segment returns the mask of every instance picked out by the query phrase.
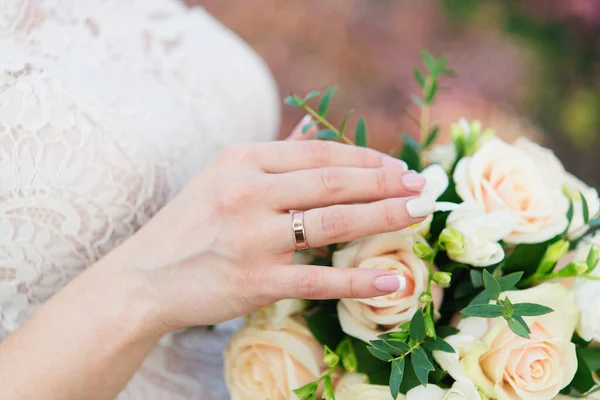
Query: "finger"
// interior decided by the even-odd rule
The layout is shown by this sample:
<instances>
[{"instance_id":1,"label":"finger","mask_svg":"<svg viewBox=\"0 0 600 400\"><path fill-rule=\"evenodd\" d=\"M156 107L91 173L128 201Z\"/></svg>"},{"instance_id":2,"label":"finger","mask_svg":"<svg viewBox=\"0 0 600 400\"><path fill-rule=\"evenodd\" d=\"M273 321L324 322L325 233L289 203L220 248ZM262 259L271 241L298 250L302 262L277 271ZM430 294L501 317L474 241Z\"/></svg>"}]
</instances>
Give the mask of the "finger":
<instances>
[{"instance_id":1,"label":"finger","mask_svg":"<svg viewBox=\"0 0 600 400\"><path fill-rule=\"evenodd\" d=\"M330 244L348 242L360 238L380 233L391 232L399 230L422 221L427 216L435 212L435 203L433 199L425 197L387 199L367 204L345 205L336 205L328 207L311 209L304 213L304 229L307 242L310 247L322 247ZM293 251L295 247L291 216L286 214L278 217L277 227L271 233L270 242L282 247L273 250L284 252Z\"/></svg>"},{"instance_id":2,"label":"finger","mask_svg":"<svg viewBox=\"0 0 600 400\"><path fill-rule=\"evenodd\" d=\"M309 140L318 130L318 126L314 125L305 132L302 131L305 126L314 122L314 120L311 116L307 114L303 118L296 126L292 132L285 140L292 141Z\"/></svg>"},{"instance_id":3,"label":"finger","mask_svg":"<svg viewBox=\"0 0 600 400\"><path fill-rule=\"evenodd\" d=\"M263 287L268 291L267 295L280 299L288 298L317 299L364 298L370 298L397 292L403 292L406 288L406 277L392 274L388 271L372 269L361 269L355 268L345 269L331 268L307 265L288 265L280 267L274 267L270 275L273 282Z\"/></svg>"},{"instance_id":4,"label":"finger","mask_svg":"<svg viewBox=\"0 0 600 400\"><path fill-rule=\"evenodd\" d=\"M329 141L308 140L304 141L283 141L250 145L250 149L255 162L267 173L282 173L305 169L318 168L330 166L339 166L368 168L391 167L408 169L405 162L371 149L346 145Z\"/></svg>"},{"instance_id":5,"label":"finger","mask_svg":"<svg viewBox=\"0 0 600 400\"><path fill-rule=\"evenodd\" d=\"M408 172L400 168L374 168L331 167L305 170L282 174L278 174L273 177L272 193L267 196L279 210L303 210L337 204L364 202L368 202L396 197L406 197L418 195L425 186L426 178L415 172Z\"/></svg>"}]
</instances>

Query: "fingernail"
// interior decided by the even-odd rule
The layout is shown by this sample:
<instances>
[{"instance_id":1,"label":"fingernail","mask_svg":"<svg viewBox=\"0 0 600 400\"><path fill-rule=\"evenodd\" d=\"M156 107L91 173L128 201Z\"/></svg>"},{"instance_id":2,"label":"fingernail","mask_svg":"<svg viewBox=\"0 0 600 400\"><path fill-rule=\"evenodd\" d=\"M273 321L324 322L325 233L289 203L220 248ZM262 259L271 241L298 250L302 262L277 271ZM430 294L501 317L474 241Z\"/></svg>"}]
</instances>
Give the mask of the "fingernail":
<instances>
[{"instance_id":1,"label":"fingernail","mask_svg":"<svg viewBox=\"0 0 600 400\"><path fill-rule=\"evenodd\" d=\"M406 277L399 275L388 275L384 276L381 276L375 279L375 286L378 291L385 292L403 292L406 288Z\"/></svg>"},{"instance_id":2,"label":"fingernail","mask_svg":"<svg viewBox=\"0 0 600 400\"><path fill-rule=\"evenodd\" d=\"M406 188L411 191L420 191L424 188L427 183L425 177L413 171L408 171L410 172L404 173L401 177L402 181L405 187Z\"/></svg>"},{"instance_id":3,"label":"fingernail","mask_svg":"<svg viewBox=\"0 0 600 400\"><path fill-rule=\"evenodd\" d=\"M431 198L423 196L407 200L406 207L409 215L414 218L419 218L427 216L431 214L435 211L435 201Z\"/></svg>"},{"instance_id":4,"label":"fingernail","mask_svg":"<svg viewBox=\"0 0 600 400\"><path fill-rule=\"evenodd\" d=\"M386 155L383 158L382 162L383 166L390 167L401 167L407 170L408 170L408 167L406 163L402 160Z\"/></svg>"}]
</instances>

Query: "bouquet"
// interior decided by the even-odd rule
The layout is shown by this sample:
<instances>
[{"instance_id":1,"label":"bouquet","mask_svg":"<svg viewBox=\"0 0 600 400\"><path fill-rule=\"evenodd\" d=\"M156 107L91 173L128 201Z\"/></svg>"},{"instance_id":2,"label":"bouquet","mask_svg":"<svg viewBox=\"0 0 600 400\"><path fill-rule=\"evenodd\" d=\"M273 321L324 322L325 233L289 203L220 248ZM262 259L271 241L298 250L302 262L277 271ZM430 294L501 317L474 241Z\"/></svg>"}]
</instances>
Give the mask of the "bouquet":
<instances>
[{"instance_id":1,"label":"bouquet","mask_svg":"<svg viewBox=\"0 0 600 400\"><path fill-rule=\"evenodd\" d=\"M419 224L397 231L297 254L303 261L334 268L377 268L395 272L406 279L405 291L375 298L322 301L285 300L249 315L246 326L236 334L225 352L225 376L232 399L381 399L503 399L549 400L566 396L579 398L593 396L598 387L596 372L600 366L600 267L600 237L594 233L600 226L598 192L567 172L552 152L522 137L508 144L477 122L459 121L451 126L451 144L435 144L440 127L430 123L429 114L443 77L451 74L445 57L437 58L424 51L424 70L414 69L414 76L422 93L412 99L421 114L416 120L423 139L420 143L405 135L403 150L397 155L413 170L419 171L428 179L423 194L436 199L436 212ZM365 119L359 118L351 141L346 134L349 113L337 128L326 118L335 87L321 94L315 91L303 97L293 94L284 102L307 111L315 120L303 130L322 140L336 140L359 146L369 145Z\"/></svg>"}]
</instances>

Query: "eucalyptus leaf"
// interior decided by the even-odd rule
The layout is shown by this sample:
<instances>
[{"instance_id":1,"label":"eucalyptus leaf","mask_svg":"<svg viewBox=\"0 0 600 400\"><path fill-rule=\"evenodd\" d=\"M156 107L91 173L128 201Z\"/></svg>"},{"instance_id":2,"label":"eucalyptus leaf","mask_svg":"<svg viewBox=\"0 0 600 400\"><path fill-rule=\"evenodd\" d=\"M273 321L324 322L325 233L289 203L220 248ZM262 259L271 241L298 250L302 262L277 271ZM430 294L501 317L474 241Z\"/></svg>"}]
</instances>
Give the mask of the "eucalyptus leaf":
<instances>
[{"instance_id":1,"label":"eucalyptus leaf","mask_svg":"<svg viewBox=\"0 0 600 400\"><path fill-rule=\"evenodd\" d=\"M493 318L501 317L503 313L503 306L496 304L480 304L468 306L461 311L461 315L468 317Z\"/></svg>"},{"instance_id":2,"label":"eucalyptus leaf","mask_svg":"<svg viewBox=\"0 0 600 400\"><path fill-rule=\"evenodd\" d=\"M517 303L513 305L514 315L523 316L537 316L546 314L550 313L554 311L552 308L537 304L531 303Z\"/></svg>"},{"instance_id":3,"label":"eucalyptus leaf","mask_svg":"<svg viewBox=\"0 0 600 400\"><path fill-rule=\"evenodd\" d=\"M523 275L523 272L517 272L506 275L505 275L498 280L499 283L501 288L501 291L505 291L513 289L518 283L521 279Z\"/></svg>"},{"instance_id":4,"label":"eucalyptus leaf","mask_svg":"<svg viewBox=\"0 0 600 400\"><path fill-rule=\"evenodd\" d=\"M355 131L355 144L360 147L367 147L367 129L365 119L362 117L360 117L357 123Z\"/></svg>"},{"instance_id":5,"label":"eucalyptus leaf","mask_svg":"<svg viewBox=\"0 0 600 400\"><path fill-rule=\"evenodd\" d=\"M529 333L526 324L524 325L515 318L511 318L507 321L509 327L513 333L526 339L529 339Z\"/></svg>"},{"instance_id":6,"label":"eucalyptus leaf","mask_svg":"<svg viewBox=\"0 0 600 400\"><path fill-rule=\"evenodd\" d=\"M336 349L336 353L340 358L343 366L346 371L351 372L356 372L357 368L357 359L353 344L350 338L351 337L347 337L339 343Z\"/></svg>"},{"instance_id":7,"label":"eucalyptus leaf","mask_svg":"<svg viewBox=\"0 0 600 400\"><path fill-rule=\"evenodd\" d=\"M455 349L448 343L442 339L438 337L436 340L429 340L425 341L422 345L423 348L430 351L440 351L450 353L455 353Z\"/></svg>"},{"instance_id":8,"label":"eucalyptus leaf","mask_svg":"<svg viewBox=\"0 0 600 400\"><path fill-rule=\"evenodd\" d=\"M438 91L438 83L434 81L428 89L426 94L425 95L425 104L430 105L433 101Z\"/></svg>"},{"instance_id":9,"label":"eucalyptus leaf","mask_svg":"<svg viewBox=\"0 0 600 400\"><path fill-rule=\"evenodd\" d=\"M428 148L434 143L437 138L439 131L439 126L435 125L431 130L428 135L423 145L424 148Z\"/></svg>"},{"instance_id":10,"label":"eucalyptus leaf","mask_svg":"<svg viewBox=\"0 0 600 400\"><path fill-rule=\"evenodd\" d=\"M497 299L501 292L501 288L499 283L487 270L483 270L483 278L485 289L485 291L492 300Z\"/></svg>"},{"instance_id":11,"label":"eucalyptus leaf","mask_svg":"<svg viewBox=\"0 0 600 400\"><path fill-rule=\"evenodd\" d=\"M579 348L577 351L579 355L583 358L591 371L596 371L600 370L600 348L596 347L589 347L585 348Z\"/></svg>"},{"instance_id":12,"label":"eucalyptus leaf","mask_svg":"<svg viewBox=\"0 0 600 400\"><path fill-rule=\"evenodd\" d=\"M391 394L393 399L397 398L400 390L400 386L402 383L404 375L405 363L405 359L397 359L392 362L392 369L390 375L389 385Z\"/></svg>"},{"instance_id":13,"label":"eucalyptus leaf","mask_svg":"<svg viewBox=\"0 0 600 400\"><path fill-rule=\"evenodd\" d=\"M480 270L472 269L469 271L471 282L474 288L479 288L483 287L483 280L482 273Z\"/></svg>"},{"instance_id":14,"label":"eucalyptus leaf","mask_svg":"<svg viewBox=\"0 0 600 400\"><path fill-rule=\"evenodd\" d=\"M595 386L595 382L593 378L592 371L586 362L584 356L582 356L580 348L576 351L577 361L578 366L574 377L571 383L572 386L580 392L584 393L591 389Z\"/></svg>"},{"instance_id":15,"label":"eucalyptus leaf","mask_svg":"<svg viewBox=\"0 0 600 400\"><path fill-rule=\"evenodd\" d=\"M296 107L301 107L304 105L303 100L294 95L290 95L292 96L289 96L284 99L284 103L291 106Z\"/></svg>"},{"instance_id":16,"label":"eucalyptus leaf","mask_svg":"<svg viewBox=\"0 0 600 400\"><path fill-rule=\"evenodd\" d=\"M380 349L374 347L368 346L367 349L372 355L381 360L387 362L393 358L392 355Z\"/></svg>"},{"instance_id":17,"label":"eucalyptus leaf","mask_svg":"<svg viewBox=\"0 0 600 400\"><path fill-rule=\"evenodd\" d=\"M312 91L306 95L303 100L305 102L311 99L320 95L320 92L318 91Z\"/></svg>"},{"instance_id":18,"label":"eucalyptus leaf","mask_svg":"<svg viewBox=\"0 0 600 400\"><path fill-rule=\"evenodd\" d=\"M420 88L423 89L425 84L425 79L423 75L417 68L413 69L413 74Z\"/></svg>"},{"instance_id":19,"label":"eucalyptus leaf","mask_svg":"<svg viewBox=\"0 0 600 400\"><path fill-rule=\"evenodd\" d=\"M584 193L579 192L582 205L582 212L583 216L584 224L588 224L590 219L589 210L588 204L583 194Z\"/></svg>"},{"instance_id":20,"label":"eucalyptus leaf","mask_svg":"<svg viewBox=\"0 0 600 400\"><path fill-rule=\"evenodd\" d=\"M408 135L404 134L402 138L404 146L400 155L400 158L406 162L409 168L416 171L420 171L421 167L420 156L421 147L413 138Z\"/></svg>"},{"instance_id":21,"label":"eucalyptus leaf","mask_svg":"<svg viewBox=\"0 0 600 400\"><path fill-rule=\"evenodd\" d=\"M321 100L319 106L319 115L325 118L327 115L331 101L333 96L337 90L337 86L333 86L327 90L321 98Z\"/></svg>"},{"instance_id":22,"label":"eucalyptus leaf","mask_svg":"<svg viewBox=\"0 0 600 400\"><path fill-rule=\"evenodd\" d=\"M344 132L345 132L345 130L348 120L350 116L354 111L355 110L350 110L345 116L340 126L339 131L342 136Z\"/></svg>"},{"instance_id":23,"label":"eucalyptus leaf","mask_svg":"<svg viewBox=\"0 0 600 400\"><path fill-rule=\"evenodd\" d=\"M411 363L415 373L419 381L424 385L428 384L428 378L429 372L436 370L433 366L424 350L420 347L415 348L411 354Z\"/></svg>"},{"instance_id":24,"label":"eucalyptus leaf","mask_svg":"<svg viewBox=\"0 0 600 400\"><path fill-rule=\"evenodd\" d=\"M309 123L304 125L301 130L303 135L304 134L305 134L311 129L319 123L317 121L313 121Z\"/></svg>"},{"instance_id":25,"label":"eucalyptus leaf","mask_svg":"<svg viewBox=\"0 0 600 400\"><path fill-rule=\"evenodd\" d=\"M436 61L432 54L428 51L424 50L420 52L425 65L430 72L435 70L436 68Z\"/></svg>"},{"instance_id":26,"label":"eucalyptus leaf","mask_svg":"<svg viewBox=\"0 0 600 400\"><path fill-rule=\"evenodd\" d=\"M339 137L336 132L326 129L328 130L322 130L313 135L313 138L320 139L330 140L334 140L339 139Z\"/></svg>"},{"instance_id":27,"label":"eucalyptus leaf","mask_svg":"<svg viewBox=\"0 0 600 400\"><path fill-rule=\"evenodd\" d=\"M412 341L417 342L421 342L425 337L425 321L423 311L419 308L414 315L411 320L410 327L410 337Z\"/></svg>"},{"instance_id":28,"label":"eucalyptus leaf","mask_svg":"<svg viewBox=\"0 0 600 400\"><path fill-rule=\"evenodd\" d=\"M525 320L520 316L516 316L516 315L512 317L514 319L522 325L529 334L531 333L531 331Z\"/></svg>"}]
</instances>

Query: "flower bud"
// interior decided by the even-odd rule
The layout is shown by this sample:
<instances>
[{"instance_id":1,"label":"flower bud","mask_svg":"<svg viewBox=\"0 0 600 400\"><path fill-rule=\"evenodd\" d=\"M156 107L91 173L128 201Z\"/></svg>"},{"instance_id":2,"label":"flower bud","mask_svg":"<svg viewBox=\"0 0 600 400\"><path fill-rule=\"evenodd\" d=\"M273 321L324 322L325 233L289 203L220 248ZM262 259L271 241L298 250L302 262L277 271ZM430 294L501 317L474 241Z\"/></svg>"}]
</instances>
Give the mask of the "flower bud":
<instances>
[{"instance_id":1,"label":"flower bud","mask_svg":"<svg viewBox=\"0 0 600 400\"><path fill-rule=\"evenodd\" d=\"M460 257L464 253L465 247L465 240L463 235L458 231L452 228L446 228L440 233L439 241L443 249L445 249L451 257Z\"/></svg>"},{"instance_id":2,"label":"flower bud","mask_svg":"<svg viewBox=\"0 0 600 400\"><path fill-rule=\"evenodd\" d=\"M446 288L450 286L451 280L451 273L440 271L433 273L433 280L439 287Z\"/></svg>"},{"instance_id":3,"label":"flower bud","mask_svg":"<svg viewBox=\"0 0 600 400\"><path fill-rule=\"evenodd\" d=\"M585 274L588 270L588 267L586 263L575 263L575 268L576 274L577 276Z\"/></svg>"},{"instance_id":4,"label":"flower bud","mask_svg":"<svg viewBox=\"0 0 600 400\"><path fill-rule=\"evenodd\" d=\"M569 242L562 239L550 245L547 249L544 256L543 260L551 261L555 263L559 261L562 257L566 255L569 249Z\"/></svg>"},{"instance_id":5,"label":"flower bud","mask_svg":"<svg viewBox=\"0 0 600 400\"><path fill-rule=\"evenodd\" d=\"M413 247L413 252L421 259L427 259L432 255L433 251L427 244L421 242L417 242Z\"/></svg>"},{"instance_id":6,"label":"flower bud","mask_svg":"<svg viewBox=\"0 0 600 400\"><path fill-rule=\"evenodd\" d=\"M420 303L426 304L432 301L432 297L429 293L425 292L424 292L420 295L419 300Z\"/></svg>"},{"instance_id":7,"label":"flower bud","mask_svg":"<svg viewBox=\"0 0 600 400\"><path fill-rule=\"evenodd\" d=\"M331 368L335 367L339 362L340 360L338 355L329 348L329 347L325 346L325 350L324 354L323 359L324 364Z\"/></svg>"}]
</instances>

